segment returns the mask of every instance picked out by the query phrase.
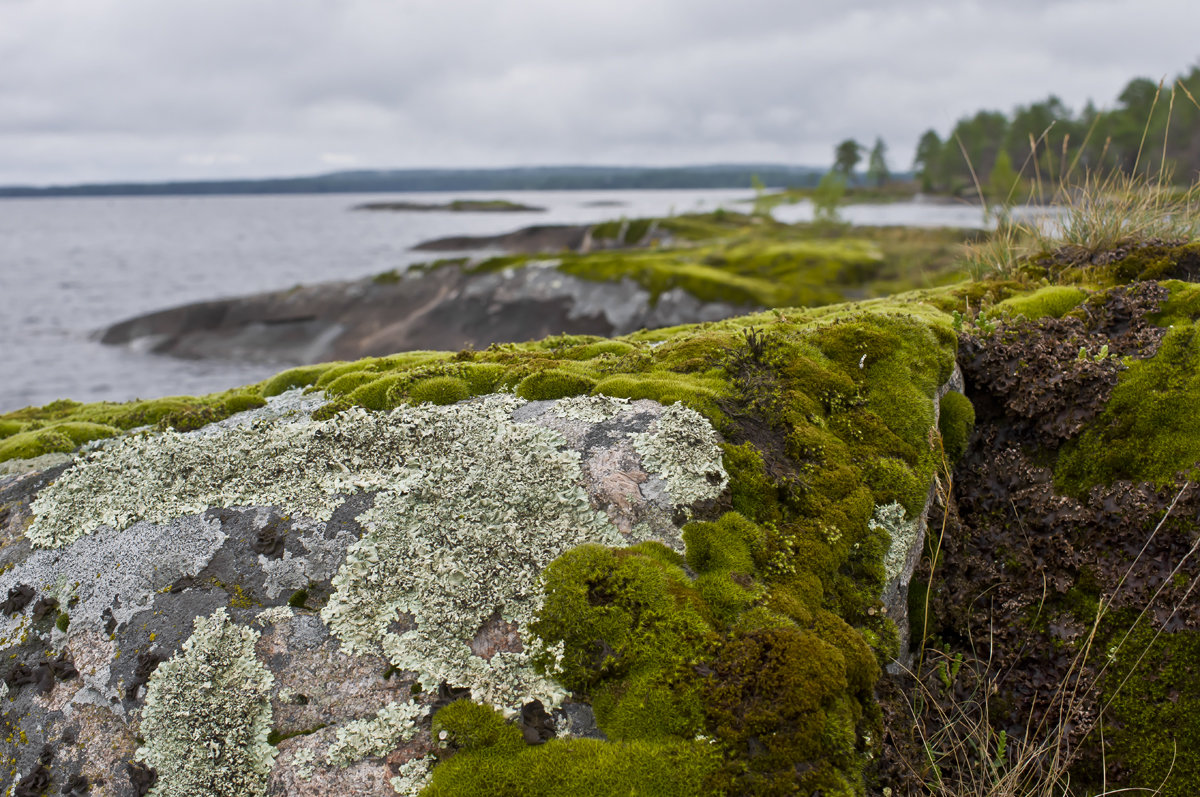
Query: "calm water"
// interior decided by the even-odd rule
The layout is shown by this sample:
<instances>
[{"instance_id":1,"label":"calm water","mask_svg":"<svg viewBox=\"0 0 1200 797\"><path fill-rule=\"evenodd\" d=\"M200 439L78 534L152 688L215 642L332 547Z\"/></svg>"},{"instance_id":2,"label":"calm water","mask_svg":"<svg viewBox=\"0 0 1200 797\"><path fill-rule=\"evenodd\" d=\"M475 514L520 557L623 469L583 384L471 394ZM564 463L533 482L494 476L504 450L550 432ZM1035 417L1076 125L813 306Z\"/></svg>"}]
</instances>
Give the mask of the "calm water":
<instances>
[{"instance_id":1,"label":"calm water","mask_svg":"<svg viewBox=\"0 0 1200 797\"><path fill-rule=\"evenodd\" d=\"M0 413L65 397L86 401L211 392L264 378L280 368L219 361L182 361L103 346L90 339L95 331L130 316L189 302L331 280L357 278L431 258L408 250L422 240L446 235L499 233L531 224L576 223L727 207L742 208L749 191L706 191L620 191L288 196L0 200L0 352L3 356L5 378L0 381ZM847 208L843 214L856 223L978 226L979 209L905 203ZM546 213L351 212L354 204L391 198L427 202L500 196L547 208ZM780 220L799 220L812 212L802 204L778 210Z\"/></svg>"}]
</instances>

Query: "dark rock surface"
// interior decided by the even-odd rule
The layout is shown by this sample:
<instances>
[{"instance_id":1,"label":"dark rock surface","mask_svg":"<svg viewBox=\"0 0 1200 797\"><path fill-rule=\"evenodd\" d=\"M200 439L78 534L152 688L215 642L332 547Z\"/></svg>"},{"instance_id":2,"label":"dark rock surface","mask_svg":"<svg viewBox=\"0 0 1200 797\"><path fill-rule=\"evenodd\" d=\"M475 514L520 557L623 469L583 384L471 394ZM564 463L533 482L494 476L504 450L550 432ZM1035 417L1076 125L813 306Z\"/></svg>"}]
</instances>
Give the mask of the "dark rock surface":
<instances>
[{"instance_id":1,"label":"dark rock surface","mask_svg":"<svg viewBox=\"0 0 1200 797\"><path fill-rule=\"evenodd\" d=\"M303 364L389 354L405 350L483 348L493 343L532 340L556 334L622 335L641 329L723 319L754 309L720 302L703 302L678 289L665 292L652 304L650 293L631 281L592 282L565 275L555 269L534 267L486 273L469 273L459 266L450 265L391 281L372 279L330 283L187 305L129 319L103 330L101 342L184 358L229 358L249 361Z\"/></svg>"}]
</instances>

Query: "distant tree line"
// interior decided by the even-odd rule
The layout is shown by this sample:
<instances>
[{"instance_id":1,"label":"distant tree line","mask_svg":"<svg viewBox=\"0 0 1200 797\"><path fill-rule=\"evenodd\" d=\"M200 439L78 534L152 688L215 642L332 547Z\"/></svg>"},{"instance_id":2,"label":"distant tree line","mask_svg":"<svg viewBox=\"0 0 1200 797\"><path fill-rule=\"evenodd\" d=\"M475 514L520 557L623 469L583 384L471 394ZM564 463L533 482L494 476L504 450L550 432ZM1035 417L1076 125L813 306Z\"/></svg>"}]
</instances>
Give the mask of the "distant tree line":
<instances>
[{"instance_id":1,"label":"distant tree line","mask_svg":"<svg viewBox=\"0 0 1200 797\"><path fill-rule=\"evenodd\" d=\"M1088 173L1108 174L1115 170L1156 174L1164 163L1176 182L1193 182L1200 171L1200 66L1162 86L1146 78L1135 78L1118 94L1116 108L1099 111L1090 101L1076 114L1056 96L1015 108L1011 114L982 109L973 116L960 119L945 140L930 128L918 141L913 167L923 190L960 194L973 192L976 178L993 200L1003 201L1005 192L1028 190L1028 181L1039 179L1054 186L1068 176L1077 179Z\"/></svg>"},{"instance_id":2,"label":"distant tree line","mask_svg":"<svg viewBox=\"0 0 1200 797\"><path fill-rule=\"evenodd\" d=\"M24 186L0 186L0 197L218 195L251 194L409 192L426 191L633 189L684 189L745 188L754 178L771 187L815 186L821 175L819 168L773 164L752 165L720 164L707 166L652 167L559 166L488 169L422 169L355 171L296 178L122 183L36 187Z\"/></svg>"}]
</instances>

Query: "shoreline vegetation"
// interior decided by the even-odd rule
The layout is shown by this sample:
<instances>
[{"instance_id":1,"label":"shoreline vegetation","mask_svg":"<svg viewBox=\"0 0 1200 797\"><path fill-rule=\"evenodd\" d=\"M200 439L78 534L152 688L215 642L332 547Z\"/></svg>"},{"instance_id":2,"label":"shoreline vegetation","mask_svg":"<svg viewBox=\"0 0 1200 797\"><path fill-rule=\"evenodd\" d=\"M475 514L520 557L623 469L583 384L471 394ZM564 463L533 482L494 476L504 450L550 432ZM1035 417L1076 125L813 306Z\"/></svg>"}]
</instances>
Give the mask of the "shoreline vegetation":
<instances>
[{"instance_id":1,"label":"shoreline vegetation","mask_svg":"<svg viewBox=\"0 0 1200 797\"><path fill-rule=\"evenodd\" d=\"M395 212L416 211L483 212L544 212L546 208L528 205L503 199L480 200L476 199L458 199L443 203L425 203L402 201L368 202L355 205L351 210L362 211L382 211Z\"/></svg>"}]
</instances>

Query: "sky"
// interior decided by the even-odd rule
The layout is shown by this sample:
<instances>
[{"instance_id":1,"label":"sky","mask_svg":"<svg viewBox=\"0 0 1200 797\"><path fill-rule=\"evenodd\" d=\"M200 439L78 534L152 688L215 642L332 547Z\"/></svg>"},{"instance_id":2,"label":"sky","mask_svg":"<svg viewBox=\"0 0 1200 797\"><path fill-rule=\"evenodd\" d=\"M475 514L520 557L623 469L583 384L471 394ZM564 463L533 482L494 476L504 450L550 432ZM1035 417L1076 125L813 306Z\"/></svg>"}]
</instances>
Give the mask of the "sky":
<instances>
[{"instance_id":1,"label":"sky","mask_svg":"<svg viewBox=\"0 0 1200 797\"><path fill-rule=\"evenodd\" d=\"M885 140L893 170L909 168L917 138L929 127L946 134L957 119L983 108L1005 110L1056 94L1075 110L1089 99L1108 108L1131 77L1169 78L1189 70L1200 58L1200 7L1195 0L895 0L824 2L809 0L152 0L0 0L0 185L286 176L352 169L580 164L607 165L676 165L710 163L776 163L827 166L840 139Z\"/></svg>"}]
</instances>

